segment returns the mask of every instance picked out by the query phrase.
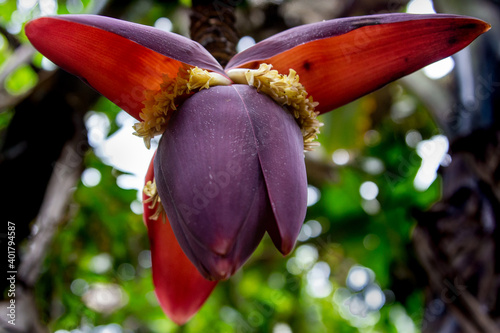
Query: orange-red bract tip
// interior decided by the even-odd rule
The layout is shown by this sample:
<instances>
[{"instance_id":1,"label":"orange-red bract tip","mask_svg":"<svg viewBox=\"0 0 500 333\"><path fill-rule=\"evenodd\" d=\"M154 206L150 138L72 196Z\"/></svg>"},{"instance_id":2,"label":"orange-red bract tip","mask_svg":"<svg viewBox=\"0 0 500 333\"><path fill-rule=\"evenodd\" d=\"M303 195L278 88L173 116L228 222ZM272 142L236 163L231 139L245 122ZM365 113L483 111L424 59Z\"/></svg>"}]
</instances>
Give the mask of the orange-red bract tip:
<instances>
[{"instance_id":1,"label":"orange-red bract tip","mask_svg":"<svg viewBox=\"0 0 500 333\"><path fill-rule=\"evenodd\" d=\"M281 73L288 73L289 68L295 69L307 91L319 104L316 111L327 112L354 100L388 83L457 52L467 46L480 35L490 29L490 25L478 19L463 16L439 14L429 15L399 14L378 15L344 18L297 27L271 37L236 55L228 64L227 68L257 68L261 62L270 64Z\"/></svg>"},{"instance_id":2,"label":"orange-red bract tip","mask_svg":"<svg viewBox=\"0 0 500 333\"><path fill-rule=\"evenodd\" d=\"M483 26L483 30L482 33L484 33L488 31L492 28L491 24L488 23L478 19L475 20L479 21L479 25Z\"/></svg>"},{"instance_id":3,"label":"orange-red bract tip","mask_svg":"<svg viewBox=\"0 0 500 333\"><path fill-rule=\"evenodd\" d=\"M54 17L43 17L27 23L26 34L35 48L57 65L80 78L113 102L128 112L137 119L143 107L144 93L146 89L157 89L161 81L161 74L154 72L153 68L164 65L166 71L175 72L181 63L163 61L165 57L116 34L107 31Z\"/></svg>"},{"instance_id":4,"label":"orange-red bract tip","mask_svg":"<svg viewBox=\"0 0 500 333\"><path fill-rule=\"evenodd\" d=\"M177 324L181 325L185 323L194 316L204 303L211 293L217 282L205 280L195 267L189 260L183 252L175 237L169 222L166 217L156 220L149 219L155 212L156 207L150 208L148 203L144 203L144 219L148 228L148 233L151 247L153 280L156 295L161 306L166 315ZM151 162L146 178L146 182L154 180L154 172L153 163ZM146 195L142 199L147 199Z\"/></svg>"},{"instance_id":5,"label":"orange-red bract tip","mask_svg":"<svg viewBox=\"0 0 500 333\"><path fill-rule=\"evenodd\" d=\"M36 49L60 67L77 76L137 119L142 109L146 90L158 90L162 81L162 75L167 74L171 77L175 77L182 66L195 66L225 75L222 69L215 59L199 44L182 36L146 26L97 15L63 15L51 17L42 17L29 22L25 29L26 35Z\"/></svg>"}]
</instances>

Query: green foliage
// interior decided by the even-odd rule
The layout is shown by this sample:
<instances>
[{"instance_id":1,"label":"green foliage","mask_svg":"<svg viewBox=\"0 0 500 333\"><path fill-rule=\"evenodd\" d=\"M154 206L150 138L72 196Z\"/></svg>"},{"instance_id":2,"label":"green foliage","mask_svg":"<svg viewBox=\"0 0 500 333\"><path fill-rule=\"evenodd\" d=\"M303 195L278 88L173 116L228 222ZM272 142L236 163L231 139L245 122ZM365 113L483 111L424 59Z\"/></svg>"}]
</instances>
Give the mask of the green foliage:
<instances>
[{"instance_id":1,"label":"green foliage","mask_svg":"<svg viewBox=\"0 0 500 333\"><path fill-rule=\"evenodd\" d=\"M5 26L7 24L6 23L10 22L12 13L17 9L16 1L14 0L8 0L0 3L0 23Z\"/></svg>"},{"instance_id":2,"label":"green foliage","mask_svg":"<svg viewBox=\"0 0 500 333\"><path fill-rule=\"evenodd\" d=\"M0 65L4 63L8 57L9 54L8 49L8 42L6 38L6 37L1 34L0 35Z\"/></svg>"},{"instance_id":3,"label":"green foliage","mask_svg":"<svg viewBox=\"0 0 500 333\"><path fill-rule=\"evenodd\" d=\"M2 131L7 128L8 125L14 114L12 110L8 110L0 113L0 131Z\"/></svg>"},{"instance_id":4,"label":"green foliage","mask_svg":"<svg viewBox=\"0 0 500 333\"><path fill-rule=\"evenodd\" d=\"M24 93L28 91L35 86L38 80L38 76L29 65L24 65L19 67L8 76L5 81L5 87L6 91L12 95L19 95Z\"/></svg>"}]
</instances>

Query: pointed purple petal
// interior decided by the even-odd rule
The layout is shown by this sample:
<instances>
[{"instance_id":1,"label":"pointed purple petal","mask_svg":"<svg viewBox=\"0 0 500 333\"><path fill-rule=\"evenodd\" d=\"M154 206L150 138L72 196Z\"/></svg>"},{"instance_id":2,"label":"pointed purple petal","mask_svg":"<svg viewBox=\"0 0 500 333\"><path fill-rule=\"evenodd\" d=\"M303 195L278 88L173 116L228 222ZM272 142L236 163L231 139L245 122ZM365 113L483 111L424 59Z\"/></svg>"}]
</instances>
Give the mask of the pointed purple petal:
<instances>
[{"instance_id":1,"label":"pointed purple petal","mask_svg":"<svg viewBox=\"0 0 500 333\"><path fill-rule=\"evenodd\" d=\"M252 101L247 104L250 118L258 144L258 153L275 219L267 228L270 235L277 248L284 254L288 254L293 248L305 217L307 205L307 180L304 159L303 137L294 117L285 109L279 106L269 97L259 93L254 89L248 89L244 86L234 85L244 101Z\"/></svg>"},{"instance_id":2,"label":"pointed purple petal","mask_svg":"<svg viewBox=\"0 0 500 333\"><path fill-rule=\"evenodd\" d=\"M185 253L205 277L215 279L224 279L233 274L253 252L265 232L266 219L273 219L270 209L264 181L259 162L254 134L246 110L246 101L242 100L233 86L223 86L200 91L188 99L179 109L171 119L160 143L155 161L155 173L158 185L158 190L175 234ZM256 90L245 85L245 89Z\"/></svg>"}]
</instances>

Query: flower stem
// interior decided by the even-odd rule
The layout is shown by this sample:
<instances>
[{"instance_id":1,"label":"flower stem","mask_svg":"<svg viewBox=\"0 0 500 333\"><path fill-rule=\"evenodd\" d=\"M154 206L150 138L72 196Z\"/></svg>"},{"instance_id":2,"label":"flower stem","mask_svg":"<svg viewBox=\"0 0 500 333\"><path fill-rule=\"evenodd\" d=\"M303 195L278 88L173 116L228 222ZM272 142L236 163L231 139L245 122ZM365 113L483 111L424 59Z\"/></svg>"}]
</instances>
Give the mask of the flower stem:
<instances>
[{"instance_id":1,"label":"flower stem","mask_svg":"<svg viewBox=\"0 0 500 333\"><path fill-rule=\"evenodd\" d=\"M235 27L235 6L238 1L230 0L217 0L213 1L199 0L192 0L192 7L190 31L191 38L205 47L219 62L223 67L228 63L229 59L236 54L236 47L239 37Z\"/></svg>"}]
</instances>

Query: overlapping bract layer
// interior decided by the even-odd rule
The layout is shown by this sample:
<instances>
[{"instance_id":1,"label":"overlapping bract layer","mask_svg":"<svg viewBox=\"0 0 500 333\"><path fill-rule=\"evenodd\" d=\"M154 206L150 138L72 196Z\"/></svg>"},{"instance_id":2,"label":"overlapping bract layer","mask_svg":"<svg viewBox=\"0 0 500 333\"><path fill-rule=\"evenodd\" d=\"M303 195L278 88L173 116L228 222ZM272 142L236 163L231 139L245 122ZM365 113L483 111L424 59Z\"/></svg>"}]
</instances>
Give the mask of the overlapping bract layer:
<instances>
[{"instance_id":1,"label":"overlapping bract layer","mask_svg":"<svg viewBox=\"0 0 500 333\"><path fill-rule=\"evenodd\" d=\"M185 102L170 121L160 143L155 160L155 172L158 191L177 238L188 256L204 276L211 279L226 279L246 261L260 241L265 231L269 231L277 247L285 254L291 251L305 216L306 206L307 184L303 153L303 141L301 132L292 115L285 111L269 97L246 85L233 85L212 88L198 92Z\"/></svg>"}]
</instances>

